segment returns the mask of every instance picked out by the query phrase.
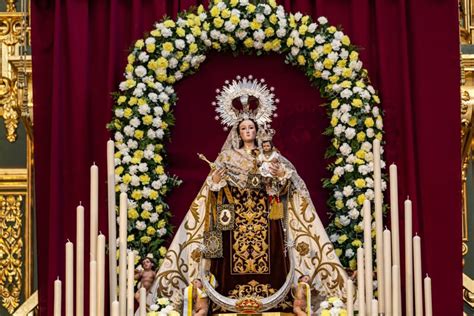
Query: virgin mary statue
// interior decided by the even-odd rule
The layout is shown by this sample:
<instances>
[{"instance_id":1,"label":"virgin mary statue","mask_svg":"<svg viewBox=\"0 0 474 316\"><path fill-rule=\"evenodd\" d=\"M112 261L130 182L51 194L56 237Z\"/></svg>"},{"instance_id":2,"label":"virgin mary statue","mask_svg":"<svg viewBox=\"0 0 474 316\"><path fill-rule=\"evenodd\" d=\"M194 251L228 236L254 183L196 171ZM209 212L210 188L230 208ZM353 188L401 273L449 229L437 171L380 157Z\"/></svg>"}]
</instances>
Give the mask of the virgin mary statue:
<instances>
[{"instance_id":1,"label":"virgin mary statue","mask_svg":"<svg viewBox=\"0 0 474 316\"><path fill-rule=\"evenodd\" d=\"M245 298L259 298L259 310L281 308L284 304L291 285L296 284L301 276L308 275L310 287L327 296L345 297L344 283L347 277L321 222L304 182L293 165L274 148L271 141L272 131L269 126L278 101L274 99L273 88L268 88L265 83L249 77L238 77L218 91L217 102L213 103L223 124L231 129L216 162L208 162L211 167L211 171L181 224L157 273L152 292L159 297L169 297L177 309L186 299L185 289L193 280L200 279L204 286L203 292L210 297L214 307L237 311L240 305L245 305Z\"/></svg>"}]
</instances>

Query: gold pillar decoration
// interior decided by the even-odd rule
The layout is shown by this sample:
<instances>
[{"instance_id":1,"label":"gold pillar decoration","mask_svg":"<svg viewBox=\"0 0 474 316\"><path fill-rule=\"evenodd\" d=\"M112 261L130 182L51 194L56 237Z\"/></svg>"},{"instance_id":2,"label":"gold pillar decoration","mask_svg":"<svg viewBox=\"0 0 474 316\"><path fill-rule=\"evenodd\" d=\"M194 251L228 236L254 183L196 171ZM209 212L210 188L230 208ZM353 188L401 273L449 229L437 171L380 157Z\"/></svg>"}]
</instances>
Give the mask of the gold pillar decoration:
<instances>
[{"instance_id":1,"label":"gold pillar decoration","mask_svg":"<svg viewBox=\"0 0 474 316\"><path fill-rule=\"evenodd\" d=\"M0 294L2 298L2 304L11 314L19 305L23 278L22 277L22 252L23 248L22 233L22 214L21 207L23 199L21 195L0 195L0 286Z\"/></svg>"}]
</instances>

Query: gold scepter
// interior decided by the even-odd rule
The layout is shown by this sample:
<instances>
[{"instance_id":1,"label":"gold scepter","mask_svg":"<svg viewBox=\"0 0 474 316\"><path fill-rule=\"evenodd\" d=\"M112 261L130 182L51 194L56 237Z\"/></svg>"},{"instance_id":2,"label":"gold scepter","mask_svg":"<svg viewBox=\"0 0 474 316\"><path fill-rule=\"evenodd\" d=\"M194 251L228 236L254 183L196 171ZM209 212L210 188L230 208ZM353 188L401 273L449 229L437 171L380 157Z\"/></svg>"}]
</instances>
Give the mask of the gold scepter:
<instances>
[{"instance_id":1,"label":"gold scepter","mask_svg":"<svg viewBox=\"0 0 474 316\"><path fill-rule=\"evenodd\" d=\"M217 168L216 164L208 160L205 156L206 155L200 154L202 153L197 153L197 154L199 158L200 159L208 163L211 169L211 170L215 170Z\"/></svg>"}]
</instances>

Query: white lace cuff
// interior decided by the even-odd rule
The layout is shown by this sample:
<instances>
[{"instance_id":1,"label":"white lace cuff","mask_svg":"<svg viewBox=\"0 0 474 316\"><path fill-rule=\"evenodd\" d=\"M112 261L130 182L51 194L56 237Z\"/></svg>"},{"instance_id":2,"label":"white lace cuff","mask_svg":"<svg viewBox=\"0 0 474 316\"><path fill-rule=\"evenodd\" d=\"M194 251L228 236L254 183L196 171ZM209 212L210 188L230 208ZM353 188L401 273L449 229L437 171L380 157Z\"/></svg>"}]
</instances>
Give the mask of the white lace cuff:
<instances>
[{"instance_id":1,"label":"white lace cuff","mask_svg":"<svg viewBox=\"0 0 474 316\"><path fill-rule=\"evenodd\" d=\"M227 183L225 179L221 179L221 181L217 183L215 183L212 179L212 175L209 175L206 180L206 182L209 187L211 191L215 191L216 192L218 191L227 185Z\"/></svg>"},{"instance_id":2,"label":"white lace cuff","mask_svg":"<svg viewBox=\"0 0 474 316\"><path fill-rule=\"evenodd\" d=\"M288 169L288 168L283 167L283 169L285 172L283 176L279 177L278 178L279 181L283 184L287 180L291 178L293 171Z\"/></svg>"}]
</instances>

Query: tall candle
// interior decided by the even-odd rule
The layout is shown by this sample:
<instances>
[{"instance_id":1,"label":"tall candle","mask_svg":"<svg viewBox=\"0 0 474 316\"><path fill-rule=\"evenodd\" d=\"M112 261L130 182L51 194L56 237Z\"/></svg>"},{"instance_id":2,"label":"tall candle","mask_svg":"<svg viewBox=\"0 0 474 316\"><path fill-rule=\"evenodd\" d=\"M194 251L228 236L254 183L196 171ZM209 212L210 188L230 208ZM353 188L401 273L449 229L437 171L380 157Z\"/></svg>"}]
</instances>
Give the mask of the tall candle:
<instances>
[{"instance_id":1,"label":"tall candle","mask_svg":"<svg viewBox=\"0 0 474 316\"><path fill-rule=\"evenodd\" d=\"M90 169L90 246L91 260L96 260L96 246L98 231L98 168L94 163Z\"/></svg>"},{"instance_id":2,"label":"tall candle","mask_svg":"<svg viewBox=\"0 0 474 316\"><path fill-rule=\"evenodd\" d=\"M104 316L104 309L105 297L104 293L105 281L105 237L103 234L99 234L97 238L97 316Z\"/></svg>"},{"instance_id":3,"label":"tall candle","mask_svg":"<svg viewBox=\"0 0 474 316\"><path fill-rule=\"evenodd\" d=\"M139 291L139 315L142 316L146 316L146 290L143 286Z\"/></svg>"},{"instance_id":4,"label":"tall candle","mask_svg":"<svg viewBox=\"0 0 474 316\"><path fill-rule=\"evenodd\" d=\"M354 293L353 285L354 287L352 279L348 278L346 283L347 293L347 314L348 316L352 316L354 315L353 300Z\"/></svg>"},{"instance_id":5,"label":"tall candle","mask_svg":"<svg viewBox=\"0 0 474 316\"><path fill-rule=\"evenodd\" d=\"M54 316L61 316L61 296L62 292L61 291L62 283L59 279L59 276L54 282Z\"/></svg>"},{"instance_id":6,"label":"tall candle","mask_svg":"<svg viewBox=\"0 0 474 316\"><path fill-rule=\"evenodd\" d=\"M392 247L392 256L393 264L400 266L400 257L399 234L399 225L398 194L398 185L397 166L394 164L392 164L389 169L390 169L390 204L391 226L391 233L392 237L391 241Z\"/></svg>"},{"instance_id":7,"label":"tall candle","mask_svg":"<svg viewBox=\"0 0 474 316\"><path fill-rule=\"evenodd\" d=\"M133 251L129 251L128 254L128 258L127 283L127 315L129 316L133 316L134 314L134 277L135 265L134 263L135 259L135 255Z\"/></svg>"},{"instance_id":8,"label":"tall candle","mask_svg":"<svg viewBox=\"0 0 474 316\"><path fill-rule=\"evenodd\" d=\"M117 316L121 315L119 313L119 302L117 301L113 301L111 305L111 315L113 316Z\"/></svg>"},{"instance_id":9,"label":"tall candle","mask_svg":"<svg viewBox=\"0 0 474 316\"><path fill-rule=\"evenodd\" d=\"M81 205L79 205L76 210L76 316L83 316L84 312L83 308L84 304L84 207Z\"/></svg>"},{"instance_id":10,"label":"tall candle","mask_svg":"<svg viewBox=\"0 0 474 316\"><path fill-rule=\"evenodd\" d=\"M398 265L393 265L392 268L392 275L393 285L392 298L393 296L392 303L393 301L392 308L392 315L395 316L401 316L401 311L402 307L400 303L399 303L401 299L399 297L401 290L400 291L401 286L400 281L400 269Z\"/></svg>"},{"instance_id":11,"label":"tall candle","mask_svg":"<svg viewBox=\"0 0 474 316\"><path fill-rule=\"evenodd\" d=\"M432 316L432 296L431 283L431 279L427 274L426 277L424 279L424 285L425 311L425 315L428 316Z\"/></svg>"},{"instance_id":12,"label":"tall candle","mask_svg":"<svg viewBox=\"0 0 474 316\"><path fill-rule=\"evenodd\" d=\"M66 244L66 300L65 298L66 303L65 306L66 316L73 316L74 311L74 307L73 302L74 301L73 296L74 287L73 286L74 282L73 271L73 267L74 263L73 262L74 258L73 247L73 243L69 241Z\"/></svg>"},{"instance_id":13,"label":"tall candle","mask_svg":"<svg viewBox=\"0 0 474 316\"><path fill-rule=\"evenodd\" d=\"M357 315L366 316L365 299L365 289L364 280L365 276L364 271L364 248L360 247L357 250L357 285L358 289L357 293L358 309L359 313Z\"/></svg>"},{"instance_id":14,"label":"tall candle","mask_svg":"<svg viewBox=\"0 0 474 316\"><path fill-rule=\"evenodd\" d=\"M127 301L126 300L127 268L126 269L127 261L127 194L123 192L120 195L120 214L119 237L119 287L120 291L119 296L120 311L120 315L126 315L126 305Z\"/></svg>"},{"instance_id":15,"label":"tall candle","mask_svg":"<svg viewBox=\"0 0 474 316\"><path fill-rule=\"evenodd\" d=\"M415 295L415 316L423 316L423 302L422 279L422 273L421 250L421 240L419 236L413 237L414 265L414 273Z\"/></svg>"},{"instance_id":16,"label":"tall candle","mask_svg":"<svg viewBox=\"0 0 474 316\"><path fill-rule=\"evenodd\" d=\"M365 272L365 290L366 304L367 314L371 315L371 310L373 294L373 279L372 256L372 235L371 237L372 219L370 205L370 201L365 199L363 206L363 210L364 216L363 220L364 226L364 256L365 262L364 266Z\"/></svg>"},{"instance_id":17,"label":"tall candle","mask_svg":"<svg viewBox=\"0 0 474 316\"><path fill-rule=\"evenodd\" d=\"M372 316L379 316L378 313L378 303L377 299L372 299L371 310Z\"/></svg>"},{"instance_id":18,"label":"tall candle","mask_svg":"<svg viewBox=\"0 0 474 316\"><path fill-rule=\"evenodd\" d=\"M97 263L95 260L91 260L89 264L90 267L89 272L89 316L93 316L97 315Z\"/></svg>"},{"instance_id":19,"label":"tall candle","mask_svg":"<svg viewBox=\"0 0 474 316\"><path fill-rule=\"evenodd\" d=\"M380 141L376 138L373 142L373 154L374 176L374 197L375 218L376 228L376 246L377 278L378 304L378 309L380 313L384 313L385 309L385 297L384 293L385 289L384 284L384 264L383 241L383 215L382 210L383 198L381 186L382 182L381 175L381 164Z\"/></svg>"},{"instance_id":20,"label":"tall candle","mask_svg":"<svg viewBox=\"0 0 474 316\"><path fill-rule=\"evenodd\" d=\"M384 292L385 298L385 315L388 316L392 315L392 296L391 298L392 292L392 269L391 264L392 266L391 257L391 232L386 228L383 233L383 238L384 246L383 250L384 252L384 279L385 277L384 284L385 288Z\"/></svg>"},{"instance_id":21,"label":"tall candle","mask_svg":"<svg viewBox=\"0 0 474 316\"><path fill-rule=\"evenodd\" d=\"M107 143L107 182L108 204L108 232L109 236L108 240L109 244L109 292L110 304L117 300L117 276L116 243L116 213L115 206L116 208L115 195L115 175L114 152L114 141L110 140Z\"/></svg>"},{"instance_id":22,"label":"tall candle","mask_svg":"<svg viewBox=\"0 0 474 316\"><path fill-rule=\"evenodd\" d=\"M413 316L413 267L412 234L412 204L411 200L407 199L404 204L405 210L405 286L406 316Z\"/></svg>"}]
</instances>

